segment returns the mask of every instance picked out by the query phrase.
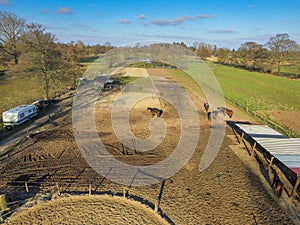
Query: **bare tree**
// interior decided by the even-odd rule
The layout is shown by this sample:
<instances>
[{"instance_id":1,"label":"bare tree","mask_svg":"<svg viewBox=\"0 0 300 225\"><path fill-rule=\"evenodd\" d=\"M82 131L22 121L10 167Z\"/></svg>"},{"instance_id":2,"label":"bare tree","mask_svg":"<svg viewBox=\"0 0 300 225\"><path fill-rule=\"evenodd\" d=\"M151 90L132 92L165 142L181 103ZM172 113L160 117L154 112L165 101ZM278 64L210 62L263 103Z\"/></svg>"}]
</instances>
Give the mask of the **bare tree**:
<instances>
[{"instance_id":1,"label":"bare tree","mask_svg":"<svg viewBox=\"0 0 300 225\"><path fill-rule=\"evenodd\" d=\"M225 48L218 48L216 52L216 56L218 57L218 63L228 64L230 61L230 53L231 51L229 49Z\"/></svg>"},{"instance_id":2,"label":"bare tree","mask_svg":"<svg viewBox=\"0 0 300 225\"><path fill-rule=\"evenodd\" d=\"M14 62L16 66L18 63L19 56L18 45L21 39L22 35L24 35L26 26L24 25L26 24L25 20L20 18L14 14L13 13L5 12L0 12L0 49L14 59Z\"/></svg>"},{"instance_id":3,"label":"bare tree","mask_svg":"<svg viewBox=\"0 0 300 225\"><path fill-rule=\"evenodd\" d=\"M70 71L67 72L70 72L72 75L72 85L75 89L76 85L76 79L77 75L79 72L78 64L79 62L78 51L75 44L74 45L74 41L72 41L66 46L67 48L67 53L65 57L66 57L67 64L66 67L70 67Z\"/></svg>"},{"instance_id":4,"label":"bare tree","mask_svg":"<svg viewBox=\"0 0 300 225\"><path fill-rule=\"evenodd\" d=\"M43 77L45 84L45 96L48 100L49 96L50 82L51 75L51 71L58 67L60 60L61 53L55 49L55 44L54 42L55 38L53 34L46 32L42 25L32 23L27 26L29 30L26 36L26 42L31 52L31 58L34 62L35 68L42 71Z\"/></svg>"},{"instance_id":5,"label":"bare tree","mask_svg":"<svg viewBox=\"0 0 300 225\"><path fill-rule=\"evenodd\" d=\"M209 57L211 57L212 53L211 55L212 50L212 46L208 44L201 42L198 47L197 51L197 55L203 59L205 60Z\"/></svg>"},{"instance_id":6,"label":"bare tree","mask_svg":"<svg viewBox=\"0 0 300 225\"><path fill-rule=\"evenodd\" d=\"M257 60L264 57L265 51L266 49L263 48L263 45L250 41L252 42L246 42L243 44L241 46L238 51L240 55L241 58L243 59L244 63L245 66L249 66L251 64L254 69L256 68Z\"/></svg>"},{"instance_id":7,"label":"bare tree","mask_svg":"<svg viewBox=\"0 0 300 225\"><path fill-rule=\"evenodd\" d=\"M279 75L281 67L281 66L283 62L288 60L290 56L294 54L299 48L299 46L296 41L289 39L289 35L287 33L283 33L281 34L277 34L276 36L272 36L269 40L266 45L267 45L271 52L271 64L275 63L277 66L277 72Z\"/></svg>"}]
</instances>

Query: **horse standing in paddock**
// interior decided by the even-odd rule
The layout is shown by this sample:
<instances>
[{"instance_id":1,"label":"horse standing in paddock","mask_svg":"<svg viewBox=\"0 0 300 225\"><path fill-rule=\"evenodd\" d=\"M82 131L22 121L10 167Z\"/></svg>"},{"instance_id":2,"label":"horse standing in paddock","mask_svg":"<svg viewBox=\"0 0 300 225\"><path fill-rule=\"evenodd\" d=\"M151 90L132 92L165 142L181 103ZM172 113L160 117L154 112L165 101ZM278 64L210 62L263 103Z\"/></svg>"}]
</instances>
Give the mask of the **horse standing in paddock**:
<instances>
[{"instance_id":1,"label":"horse standing in paddock","mask_svg":"<svg viewBox=\"0 0 300 225\"><path fill-rule=\"evenodd\" d=\"M206 111L207 112L208 112L209 106L208 102L205 101L204 103L204 107Z\"/></svg>"},{"instance_id":2,"label":"horse standing in paddock","mask_svg":"<svg viewBox=\"0 0 300 225\"><path fill-rule=\"evenodd\" d=\"M208 112L207 115L209 122L211 119L211 112Z\"/></svg>"},{"instance_id":3,"label":"horse standing in paddock","mask_svg":"<svg viewBox=\"0 0 300 225\"><path fill-rule=\"evenodd\" d=\"M153 118L156 114L157 117L160 117L162 115L163 111L163 110L155 108L151 108L149 107L148 106L147 111L150 111L152 115Z\"/></svg>"},{"instance_id":4,"label":"horse standing in paddock","mask_svg":"<svg viewBox=\"0 0 300 225\"><path fill-rule=\"evenodd\" d=\"M216 119L218 114L220 111L219 111L213 110L215 111L209 112L207 114L209 122L210 120L211 122L212 117L214 119Z\"/></svg>"},{"instance_id":5,"label":"horse standing in paddock","mask_svg":"<svg viewBox=\"0 0 300 225\"><path fill-rule=\"evenodd\" d=\"M219 113L223 113L225 115L223 116L228 115L231 119L233 115L233 111L229 109L228 109L225 107L218 107L217 110L213 110L212 112L208 112L208 120L209 120L213 119L211 118L216 119Z\"/></svg>"},{"instance_id":6,"label":"horse standing in paddock","mask_svg":"<svg viewBox=\"0 0 300 225\"><path fill-rule=\"evenodd\" d=\"M228 115L231 119L233 115L233 110L231 110L225 107L218 107L217 109L225 115Z\"/></svg>"},{"instance_id":7,"label":"horse standing in paddock","mask_svg":"<svg viewBox=\"0 0 300 225\"><path fill-rule=\"evenodd\" d=\"M280 180L278 175L275 169L272 169L272 173L274 174L272 185L272 188L274 192L277 197L281 197L282 196L283 186L283 182Z\"/></svg>"}]
</instances>

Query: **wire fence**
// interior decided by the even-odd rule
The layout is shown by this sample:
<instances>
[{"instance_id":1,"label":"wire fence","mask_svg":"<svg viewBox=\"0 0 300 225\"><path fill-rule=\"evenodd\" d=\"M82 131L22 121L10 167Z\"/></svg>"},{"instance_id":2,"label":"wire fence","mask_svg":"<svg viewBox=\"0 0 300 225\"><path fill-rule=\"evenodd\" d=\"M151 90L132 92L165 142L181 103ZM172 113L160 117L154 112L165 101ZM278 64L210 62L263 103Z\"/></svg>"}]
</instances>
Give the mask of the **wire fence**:
<instances>
[{"instance_id":1,"label":"wire fence","mask_svg":"<svg viewBox=\"0 0 300 225\"><path fill-rule=\"evenodd\" d=\"M257 111L252 110L249 106L245 106L245 105L227 96L223 95L224 94L220 92L211 87L207 84L203 82L200 82L203 87L203 88L207 88L209 89L218 95L224 98L233 104L240 108L249 113L254 117L260 121L288 137L293 138L295 138L300 137L300 135L296 132L294 131L290 128L272 119L268 116L257 112Z\"/></svg>"}]
</instances>

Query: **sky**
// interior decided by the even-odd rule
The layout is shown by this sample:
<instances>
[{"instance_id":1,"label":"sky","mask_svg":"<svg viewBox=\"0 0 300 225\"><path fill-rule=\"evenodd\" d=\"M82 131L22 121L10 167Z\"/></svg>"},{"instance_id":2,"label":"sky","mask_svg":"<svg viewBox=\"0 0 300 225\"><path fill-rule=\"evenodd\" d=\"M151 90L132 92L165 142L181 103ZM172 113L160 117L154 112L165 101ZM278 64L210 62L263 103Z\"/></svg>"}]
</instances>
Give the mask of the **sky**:
<instances>
[{"instance_id":1,"label":"sky","mask_svg":"<svg viewBox=\"0 0 300 225\"><path fill-rule=\"evenodd\" d=\"M197 42L203 42L221 47L237 49L243 42L254 41L260 44L264 44L273 36L279 33L288 33L290 38L300 44L300 18L299 14L300 0L287 0L283 1L265 0L191 0L154 0L148 1L138 0L77 0L51 0L47 1L35 0L0 0L0 11L13 13L29 22L43 24L47 31L53 33L57 38L58 42L66 43L79 40L89 45L109 43L115 46L120 46L140 42L183 42L190 46Z\"/></svg>"}]
</instances>

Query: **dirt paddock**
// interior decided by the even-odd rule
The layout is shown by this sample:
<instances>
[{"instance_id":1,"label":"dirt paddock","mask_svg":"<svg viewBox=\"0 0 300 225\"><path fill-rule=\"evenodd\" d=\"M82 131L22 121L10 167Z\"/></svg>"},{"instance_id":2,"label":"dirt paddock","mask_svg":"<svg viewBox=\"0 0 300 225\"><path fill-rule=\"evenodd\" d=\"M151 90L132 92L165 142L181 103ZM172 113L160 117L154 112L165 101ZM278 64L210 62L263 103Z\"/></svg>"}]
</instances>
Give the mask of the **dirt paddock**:
<instances>
[{"instance_id":1,"label":"dirt paddock","mask_svg":"<svg viewBox=\"0 0 300 225\"><path fill-rule=\"evenodd\" d=\"M272 111L274 112L270 112L271 118L285 125L291 129L299 134L300 134L300 119L299 121L300 116L300 112L298 111Z\"/></svg>"},{"instance_id":2,"label":"dirt paddock","mask_svg":"<svg viewBox=\"0 0 300 225\"><path fill-rule=\"evenodd\" d=\"M32 219L37 224L167 224L151 208L132 201L116 197L99 196L95 195L107 192L122 192L124 186L111 182L95 172L82 157L74 139L71 121L71 113L56 119L42 132L34 137L23 146L23 150L6 159L1 159L0 171L2 175L1 191L8 194L24 192L24 187L22 189L9 185L10 182L24 181L24 174L27 182L44 179L39 188L31 197L42 191L43 187L58 182L71 184L66 188L61 188L61 192L78 192L78 184L86 185L92 183L92 196L80 196L58 199L39 204L29 208L24 206L5 221L5 224L32 224ZM171 224L278 224L295 224L290 213L278 204L278 199L274 198L271 188L264 184L259 175L247 161L242 159L248 157L247 152L232 138L233 132L228 127L219 153L211 165L201 173L198 168L201 158L205 150L210 133L212 128L200 104L196 104L199 116L200 130L199 140L191 159L179 172L165 181L164 186L159 184L137 187L128 187L128 193L153 204L160 195L160 209L170 218ZM162 103L165 107L162 116L167 128L167 135L160 145L147 154L139 154L129 150L129 154L123 154L122 145L116 136L111 124L111 105L117 93L113 92L100 98L96 106L96 119L97 129L102 142L110 152L126 163L137 165L146 165L160 161L171 154L178 143L180 136L180 122L176 110L166 101ZM129 120L132 132L139 138L143 139L148 137L150 133L148 126L152 118L150 113L145 109L149 106L161 106L157 98L147 98L138 102L131 110ZM149 73L151 77L157 71L153 69ZM22 198L16 194L15 198Z\"/></svg>"}]
</instances>

